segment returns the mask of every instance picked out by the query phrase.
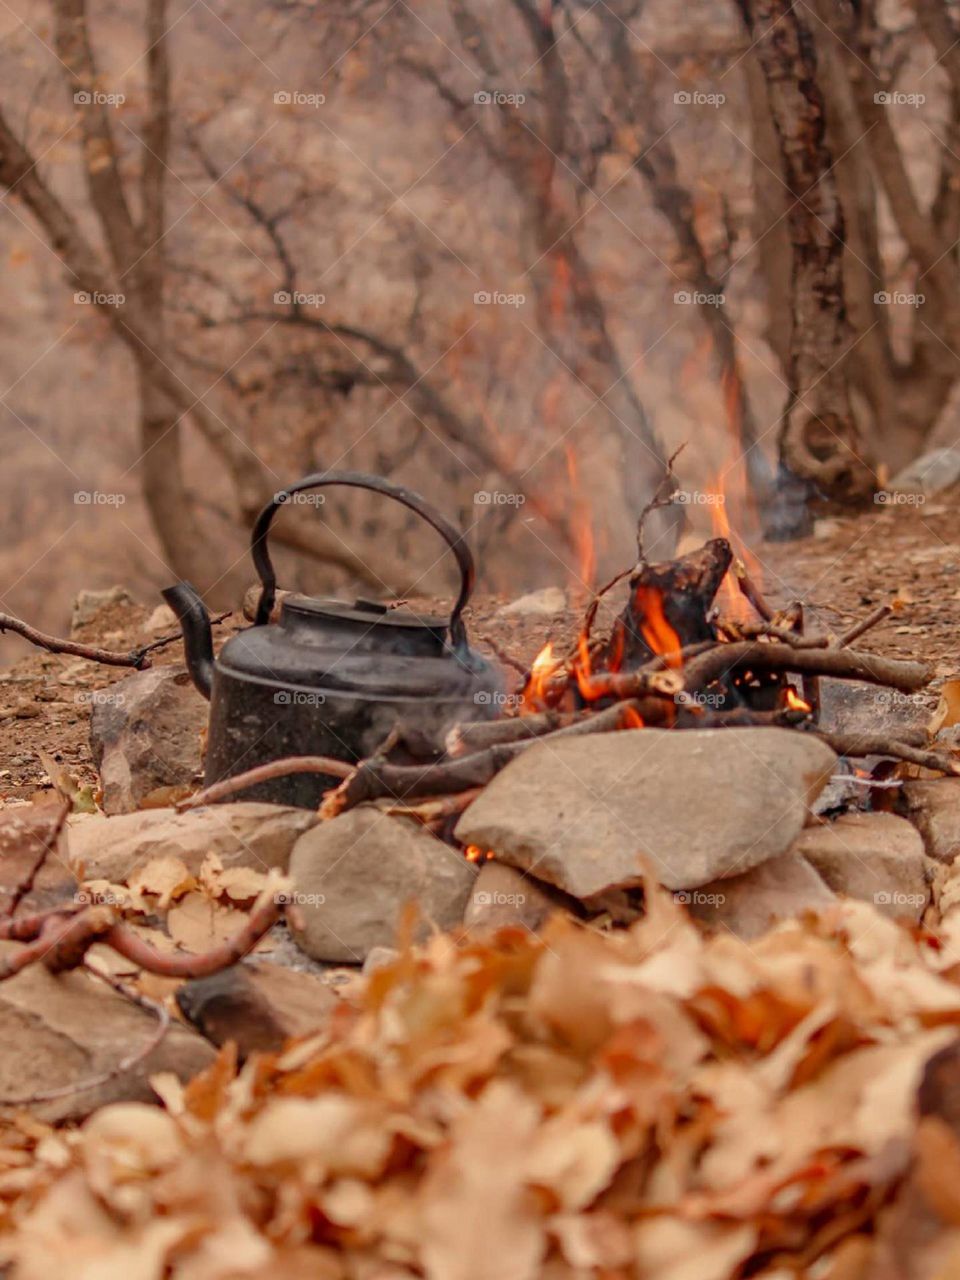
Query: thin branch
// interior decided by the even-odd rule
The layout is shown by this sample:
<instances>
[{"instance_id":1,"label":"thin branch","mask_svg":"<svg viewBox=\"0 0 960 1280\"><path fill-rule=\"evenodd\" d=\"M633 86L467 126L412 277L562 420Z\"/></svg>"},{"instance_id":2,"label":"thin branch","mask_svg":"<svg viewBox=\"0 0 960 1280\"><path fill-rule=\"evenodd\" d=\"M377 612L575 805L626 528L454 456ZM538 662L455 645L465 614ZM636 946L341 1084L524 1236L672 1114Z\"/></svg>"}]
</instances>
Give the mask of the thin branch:
<instances>
[{"instance_id":1,"label":"thin branch","mask_svg":"<svg viewBox=\"0 0 960 1280\"><path fill-rule=\"evenodd\" d=\"M837 642L837 647L842 649L887 618L893 611L893 607L889 604L883 604L876 609L867 617L854 625L841 635Z\"/></svg>"},{"instance_id":2,"label":"thin branch","mask_svg":"<svg viewBox=\"0 0 960 1280\"><path fill-rule=\"evenodd\" d=\"M936 751L917 747L901 741L888 739L879 734L849 734L816 730L809 730L817 737L831 747L838 755L862 757L867 756L891 756L933 770L953 776L960 776L960 761Z\"/></svg>"},{"instance_id":3,"label":"thin branch","mask_svg":"<svg viewBox=\"0 0 960 1280\"><path fill-rule=\"evenodd\" d=\"M151 666L145 655L150 649L159 646L155 644L124 653L109 650L47 635L11 615L0 613L0 633L11 632L50 652L68 654L112 666L134 667L140 669Z\"/></svg>"},{"instance_id":4,"label":"thin branch","mask_svg":"<svg viewBox=\"0 0 960 1280\"><path fill-rule=\"evenodd\" d=\"M285 905L282 895L264 896L250 913L245 923L233 936L207 951L200 953L174 953L160 952L123 924L115 924L102 938L103 943L139 967L159 976L194 979L209 976L233 965L249 953L283 915Z\"/></svg>"}]
</instances>

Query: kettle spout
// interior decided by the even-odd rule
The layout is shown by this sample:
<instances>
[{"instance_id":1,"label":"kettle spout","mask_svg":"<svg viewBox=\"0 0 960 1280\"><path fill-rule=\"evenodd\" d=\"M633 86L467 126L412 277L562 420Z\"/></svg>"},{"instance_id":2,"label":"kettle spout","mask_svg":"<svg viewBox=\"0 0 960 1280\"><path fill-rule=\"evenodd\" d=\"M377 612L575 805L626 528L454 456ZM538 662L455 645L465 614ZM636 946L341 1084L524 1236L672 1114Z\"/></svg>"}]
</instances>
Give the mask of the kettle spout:
<instances>
[{"instance_id":1,"label":"kettle spout","mask_svg":"<svg viewBox=\"0 0 960 1280\"><path fill-rule=\"evenodd\" d=\"M199 593L189 582L181 582L163 590L161 594L180 622L183 636L187 669L196 688L207 700L211 697L214 663L210 617Z\"/></svg>"}]
</instances>

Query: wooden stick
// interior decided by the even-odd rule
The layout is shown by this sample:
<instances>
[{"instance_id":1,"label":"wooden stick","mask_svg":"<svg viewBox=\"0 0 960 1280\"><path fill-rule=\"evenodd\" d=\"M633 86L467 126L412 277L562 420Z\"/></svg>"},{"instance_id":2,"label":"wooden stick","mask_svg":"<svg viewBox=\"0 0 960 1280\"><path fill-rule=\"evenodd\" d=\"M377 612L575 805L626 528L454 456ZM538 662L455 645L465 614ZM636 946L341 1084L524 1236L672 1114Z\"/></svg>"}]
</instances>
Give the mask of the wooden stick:
<instances>
[{"instance_id":1,"label":"wooden stick","mask_svg":"<svg viewBox=\"0 0 960 1280\"><path fill-rule=\"evenodd\" d=\"M18 952L0 959L0 981L12 977L33 963L46 960L51 953L55 954L62 945L67 942L71 930L85 930L81 919L86 913L82 912L66 918L61 914L52 916L42 927L33 941L26 942ZM96 939L91 938L88 946Z\"/></svg>"},{"instance_id":2,"label":"wooden stick","mask_svg":"<svg viewBox=\"0 0 960 1280\"><path fill-rule=\"evenodd\" d=\"M511 743L530 738L538 738L589 719L597 714L596 708L588 707L575 711L564 712L553 710L494 721L465 722L455 726L448 735L445 744L448 757L458 758L500 743ZM660 698L647 698L637 702L636 710L646 725L661 725L668 716Z\"/></svg>"},{"instance_id":3,"label":"wooden stick","mask_svg":"<svg viewBox=\"0 0 960 1280\"><path fill-rule=\"evenodd\" d=\"M794 727L803 723L810 719L810 713L795 708L781 708L770 710L756 710L746 707L737 707L726 710L704 711L696 727L713 728L752 727L756 728L769 727Z\"/></svg>"},{"instance_id":4,"label":"wooden stick","mask_svg":"<svg viewBox=\"0 0 960 1280\"><path fill-rule=\"evenodd\" d=\"M252 950L283 914L283 903L276 897L268 897L251 911L245 923L233 937L203 953L167 953L158 951L123 924L116 924L102 937L104 943L139 967L161 976L191 978L206 977L236 963Z\"/></svg>"},{"instance_id":5,"label":"wooden stick","mask_svg":"<svg viewBox=\"0 0 960 1280\"><path fill-rule=\"evenodd\" d=\"M880 735L858 734L847 734L817 730L809 730L840 755L861 757L872 755L893 757L953 776L960 776L960 761L932 750L917 747L901 741L889 740Z\"/></svg>"},{"instance_id":6,"label":"wooden stick","mask_svg":"<svg viewBox=\"0 0 960 1280\"><path fill-rule=\"evenodd\" d=\"M242 773L219 781L176 804L178 812L221 801L250 786L293 774L306 773L321 773L345 779L352 775L357 766L331 757L318 756L286 757L257 766Z\"/></svg>"},{"instance_id":7,"label":"wooden stick","mask_svg":"<svg viewBox=\"0 0 960 1280\"><path fill-rule=\"evenodd\" d=\"M178 631L165 637L160 638L141 647L133 652L133 656L144 658L150 653L161 649L183 639L182 632ZM228 610L218 615L210 618L211 627L219 625L232 614L233 610Z\"/></svg>"},{"instance_id":8,"label":"wooden stick","mask_svg":"<svg viewBox=\"0 0 960 1280\"><path fill-rule=\"evenodd\" d=\"M106 665L144 669L150 666L145 649L138 649L122 653L51 636L41 632L14 616L0 612L0 633L11 632L21 636L35 645L54 653L67 654L83 658Z\"/></svg>"},{"instance_id":9,"label":"wooden stick","mask_svg":"<svg viewBox=\"0 0 960 1280\"><path fill-rule=\"evenodd\" d=\"M506 652L499 643L487 635L479 634L476 637L478 644L484 644L490 649L501 664L509 667L521 675L525 680L529 673L526 665Z\"/></svg>"},{"instance_id":10,"label":"wooden stick","mask_svg":"<svg viewBox=\"0 0 960 1280\"><path fill-rule=\"evenodd\" d=\"M913 692L925 686L933 678L933 670L926 664L883 657L862 651L825 649L796 649L781 643L750 642L721 646L690 662L684 670L684 683L688 691L695 691L736 667L747 666L761 670L832 676L891 686L905 692Z\"/></svg>"},{"instance_id":11,"label":"wooden stick","mask_svg":"<svg viewBox=\"0 0 960 1280\"><path fill-rule=\"evenodd\" d=\"M326 794L320 809L321 817L328 819L365 801L391 797L401 801L423 796L444 795L484 786L515 757L537 742L555 742L563 738L630 727L642 704L631 700L625 700L582 720L540 737L493 745L483 750L450 761L420 766L389 765L370 760L358 766L344 782Z\"/></svg>"},{"instance_id":12,"label":"wooden stick","mask_svg":"<svg viewBox=\"0 0 960 1280\"><path fill-rule=\"evenodd\" d=\"M46 925L56 917L63 919L78 914L81 909L79 906L70 906L57 909L0 921L0 940L33 941L38 937Z\"/></svg>"},{"instance_id":13,"label":"wooden stick","mask_svg":"<svg viewBox=\"0 0 960 1280\"><path fill-rule=\"evenodd\" d=\"M883 604L873 611L870 615L853 626L840 636L836 647L843 648L880 623L892 613L892 606L888 604Z\"/></svg>"},{"instance_id":14,"label":"wooden stick","mask_svg":"<svg viewBox=\"0 0 960 1280\"><path fill-rule=\"evenodd\" d=\"M435 824L439 821L458 815L482 793L482 787L475 787L450 795L426 797L415 804L384 804L382 811L390 815L412 817L425 824Z\"/></svg>"},{"instance_id":15,"label":"wooden stick","mask_svg":"<svg viewBox=\"0 0 960 1280\"><path fill-rule=\"evenodd\" d=\"M753 581L743 561L737 559L734 564L733 569L734 575L741 592L762 619L767 622L772 622L775 613L766 601Z\"/></svg>"},{"instance_id":16,"label":"wooden stick","mask_svg":"<svg viewBox=\"0 0 960 1280\"><path fill-rule=\"evenodd\" d=\"M820 675L808 673L801 676L801 684L803 692L803 697L811 709L811 719L814 723L818 722L821 710L821 694ZM806 624L806 613L802 602L797 602L798 609L797 618L797 630L800 635L804 635Z\"/></svg>"},{"instance_id":17,"label":"wooden stick","mask_svg":"<svg viewBox=\"0 0 960 1280\"><path fill-rule=\"evenodd\" d=\"M799 649L780 642L748 641L717 645L688 663L680 673L683 687L688 693L695 693L739 668L747 667L758 670L832 676L891 686L905 692L913 692L923 687L932 679L933 670L925 664L883 657L860 651L832 649ZM607 696L630 698L649 692L668 691L662 684L662 673L655 673L648 664L632 672L598 674L589 681L590 692L597 697Z\"/></svg>"},{"instance_id":18,"label":"wooden stick","mask_svg":"<svg viewBox=\"0 0 960 1280\"><path fill-rule=\"evenodd\" d=\"M796 630L770 622L762 621L757 623L734 623L724 626L724 631L739 639L756 639L767 637L789 644L793 648L827 648L830 638L825 634L804 635Z\"/></svg>"},{"instance_id":19,"label":"wooden stick","mask_svg":"<svg viewBox=\"0 0 960 1280\"><path fill-rule=\"evenodd\" d=\"M464 722L454 726L447 735L445 745L448 756L456 758L498 743L515 741L542 736L577 720L589 717L593 712L589 709L576 712L562 712L556 710L492 721Z\"/></svg>"}]
</instances>

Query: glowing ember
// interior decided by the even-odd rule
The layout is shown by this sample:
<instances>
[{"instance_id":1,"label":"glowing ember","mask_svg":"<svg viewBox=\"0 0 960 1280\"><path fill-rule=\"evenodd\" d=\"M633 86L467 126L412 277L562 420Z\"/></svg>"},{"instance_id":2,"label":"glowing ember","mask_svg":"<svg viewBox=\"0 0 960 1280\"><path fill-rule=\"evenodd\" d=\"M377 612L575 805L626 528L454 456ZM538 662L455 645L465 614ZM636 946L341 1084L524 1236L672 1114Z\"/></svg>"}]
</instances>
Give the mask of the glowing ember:
<instances>
[{"instance_id":1,"label":"glowing ember","mask_svg":"<svg viewBox=\"0 0 960 1280\"><path fill-rule=\"evenodd\" d=\"M480 863L493 858L494 856L492 852L484 849L480 846L476 845L467 845L464 850L464 856L467 861L473 863Z\"/></svg>"}]
</instances>

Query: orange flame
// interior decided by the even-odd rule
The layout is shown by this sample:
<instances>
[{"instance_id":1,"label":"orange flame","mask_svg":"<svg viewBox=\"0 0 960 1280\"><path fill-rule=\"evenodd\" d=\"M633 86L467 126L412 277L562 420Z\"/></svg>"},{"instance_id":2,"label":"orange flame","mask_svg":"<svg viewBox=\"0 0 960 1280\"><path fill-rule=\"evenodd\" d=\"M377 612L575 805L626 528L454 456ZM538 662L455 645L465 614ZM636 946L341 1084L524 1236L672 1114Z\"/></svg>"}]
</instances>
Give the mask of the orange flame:
<instances>
[{"instance_id":1,"label":"orange flame","mask_svg":"<svg viewBox=\"0 0 960 1280\"><path fill-rule=\"evenodd\" d=\"M787 685L784 691L784 704L787 709L801 711L807 713L812 711L812 707L799 694L793 686Z\"/></svg>"},{"instance_id":2,"label":"orange flame","mask_svg":"<svg viewBox=\"0 0 960 1280\"><path fill-rule=\"evenodd\" d=\"M484 850L482 846L474 845L467 845L464 850L464 856L467 861L473 863L478 863L494 858L492 851Z\"/></svg>"},{"instance_id":3,"label":"orange flame","mask_svg":"<svg viewBox=\"0 0 960 1280\"><path fill-rule=\"evenodd\" d=\"M572 532L578 559L578 570L581 581L588 589L594 585L596 572L596 546L589 506L585 501L581 492L578 465L576 455L572 445L568 444L565 447L566 462L572 497L572 504L574 516Z\"/></svg>"},{"instance_id":4,"label":"orange flame","mask_svg":"<svg viewBox=\"0 0 960 1280\"><path fill-rule=\"evenodd\" d=\"M623 708L620 724L620 729L636 729L644 727L644 720L638 711L632 706L626 705Z\"/></svg>"},{"instance_id":5,"label":"orange flame","mask_svg":"<svg viewBox=\"0 0 960 1280\"><path fill-rule=\"evenodd\" d=\"M522 694L521 714L527 714L544 709L550 702L550 686L554 677L562 665L562 661L554 656L552 642L547 642L533 661L527 681Z\"/></svg>"},{"instance_id":6,"label":"orange flame","mask_svg":"<svg viewBox=\"0 0 960 1280\"><path fill-rule=\"evenodd\" d=\"M640 584L634 594L634 602L641 619L640 627L642 636L652 651L664 657L668 668L678 668L682 666L681 645L679 636L667 619L664 610L663 594L658 588Z\"/></svg>"},{"instance_id":7,"label":"orange flame","mask_svg":"<svg viewBox=\"0 0 960 1280\"><path fill-rule=\"evenodd\" d=\"M732 530L728 514L728 494L725 473L720 472L709 492L711 501L709 505L714 536L725 538L733 547L735 555L746 567L752 580L759 588L762 584L762 573L760 563L737 533ZM721 615L739 622L750 621L754 616L751 607L736 583L732 570L728 570L718 593Z\"/></svg>"}]
</instances>

